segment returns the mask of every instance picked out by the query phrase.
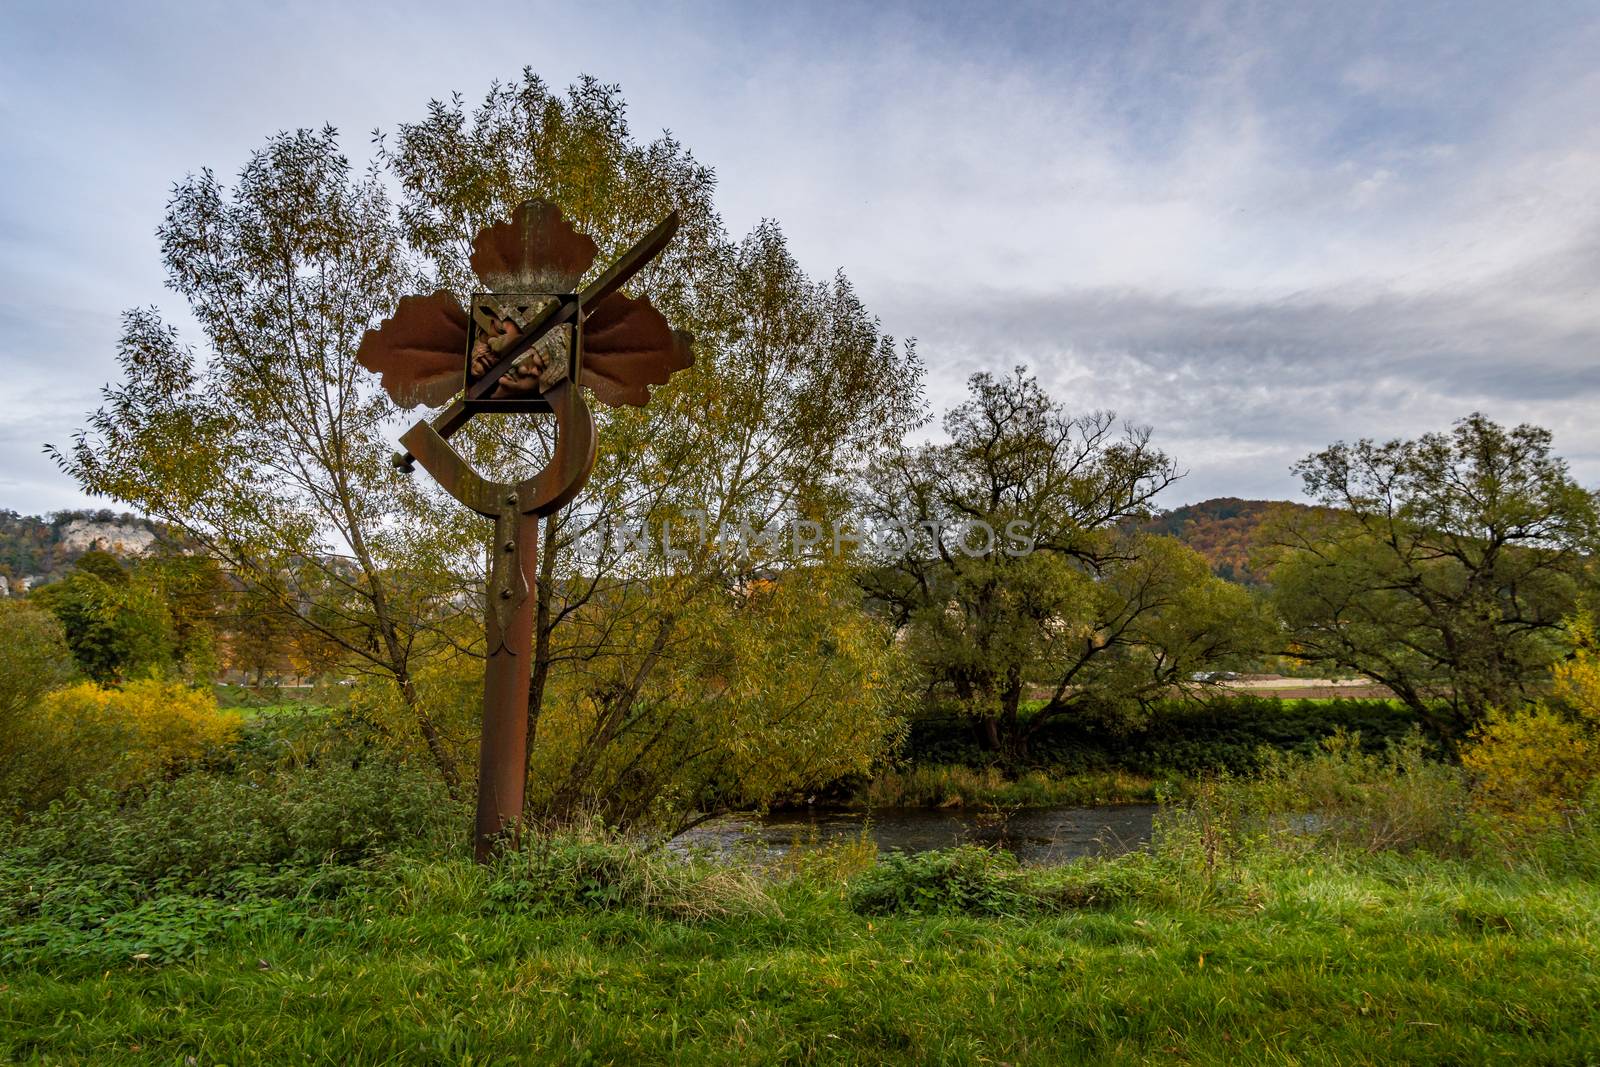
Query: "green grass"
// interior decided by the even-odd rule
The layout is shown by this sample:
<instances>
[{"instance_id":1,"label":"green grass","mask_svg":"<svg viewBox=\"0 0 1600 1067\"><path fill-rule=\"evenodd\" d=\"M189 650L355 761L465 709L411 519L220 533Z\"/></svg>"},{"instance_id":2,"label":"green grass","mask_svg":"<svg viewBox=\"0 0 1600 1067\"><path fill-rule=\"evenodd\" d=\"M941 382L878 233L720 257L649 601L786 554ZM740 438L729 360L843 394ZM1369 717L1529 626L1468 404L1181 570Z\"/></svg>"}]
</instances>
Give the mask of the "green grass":
<instances>
[{"instance_id":1,"label":"green grass","mask_svg":"<svg viewBox=\"0 0 1600 1067\"><path fill-rule=\"evenodd\" d=\"M1358 862L1263 860L1218 882L1199 880L1146 855L1052 872L999 871L1035 903L1023 914L961 915L957 897L928 896L925 913L861 914L863 873L819 863L752 893L748 878L703 868L658 887L597 894L604 881L584 874L554 894L545 882L498 879L462 861L404 862L331 903L289 898L258 921L223 927L197 955L177 963L46 960L0 970L0 1057L21 1062L286 1063L1196 1063L1579 1063L1600 1061L1600 889L1590 882L1485 871L1446 861L1382 856Z\"/></svg>"},{"instance_id":2,"label":"green grass","mask_svg":"<svg viewBox=\"0 0 1600 1067\"><path fill-rule=\"evenodd\" d=\"M286 702L253 706L240 705L236 709L246 721L258 718L269 718L288 715L302 715L316 717L325 717L334 710L326 706L302 702Z\"/></svg>"},{"instance_id":3,"label":"green grass","mask_svg":"<svg viewBox=\"0 0 1600 1067\"><path fill-rule=\"evenodd\" d=\"M1420 736L1373 755L1342 734L1309 756L1273 758L1259 780L1198 779L1182 803L1164 807L1150 851L1037 868L977 848L877 857L869 840L794 852L757 872L728 861L682 856L598 829L530 839L492 869L461 856L467 806L449 801L429 774L407 763L329 755L279 765L258 751L233 774L194 773L123 795L94 791L0 828L0 1063L822 1063L901 1064L1218 1063L1225 1064L1600 1063L1600 828L1584 819L1572 832L1504 840L1463 815L1467 784L1457 768L1427 761Z\"/></svg>"}]
</instances>

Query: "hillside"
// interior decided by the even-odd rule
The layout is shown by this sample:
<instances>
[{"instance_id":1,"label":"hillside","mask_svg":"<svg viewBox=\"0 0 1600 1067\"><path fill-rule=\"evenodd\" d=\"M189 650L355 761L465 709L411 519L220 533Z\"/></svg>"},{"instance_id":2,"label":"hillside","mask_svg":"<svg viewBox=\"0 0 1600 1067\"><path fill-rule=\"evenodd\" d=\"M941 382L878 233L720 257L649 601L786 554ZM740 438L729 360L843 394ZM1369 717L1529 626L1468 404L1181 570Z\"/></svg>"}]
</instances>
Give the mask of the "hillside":
<instances>
[{"instance_id":1,"label":"hillside","mask_svg":"<svg viewBox=\"0 0 1600 1067\"><path fill-rule=\"evenodd\" d=\"M142 555L155 545L159 534L154 523L135 515L102 509L98 511L61 511L46 517L19 514L10 510L0 510L0 575L11 586L24 579L29 584L49 579L91 549L105 550L121 556Z\"/></svg>"},{"instance_id":2,"label":"hillside","mask_svg":"<svg viewBox=\"0 0 1600 1067\"><path fill-rule=\"evenodd\" d=\"M1218 576L1246 585L1257 586L1265 584L1265 576L1252 569L1250 562L1258 547L1258 534L1268 515L1277 509L1314 510L1310 506L1291 502L1251 500L1227 497L1208 500L1174 509L1157 516L1143 526L1147 531L1176 537L1205 557Z\"/></svg>"}]
</instances>

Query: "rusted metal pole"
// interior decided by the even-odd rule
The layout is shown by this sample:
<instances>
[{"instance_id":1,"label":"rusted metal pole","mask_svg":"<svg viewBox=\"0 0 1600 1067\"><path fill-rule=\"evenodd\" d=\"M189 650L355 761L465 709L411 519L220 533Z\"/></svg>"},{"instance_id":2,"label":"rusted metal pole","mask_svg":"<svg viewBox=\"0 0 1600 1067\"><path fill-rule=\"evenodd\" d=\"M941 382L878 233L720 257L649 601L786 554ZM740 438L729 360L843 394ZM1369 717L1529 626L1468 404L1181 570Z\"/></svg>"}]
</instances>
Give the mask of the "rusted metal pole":
<instances>
[{"instance_id":1,"label":"rusted metal pole","mask_svg":"<svg viewBox=\"0 0 1600 1067\"><path fill-rule=\"evenodd\" d=\"M483 863L505 848L517 846L522 829L528 754L527 741L528 703L530 684L538 541L538 515L522 515L509 508L496 521L495 541L490 548L490 574L486 610L487 657L479 764L479 786L474 843L476 860Z\"/></svg>"}]
</instances>

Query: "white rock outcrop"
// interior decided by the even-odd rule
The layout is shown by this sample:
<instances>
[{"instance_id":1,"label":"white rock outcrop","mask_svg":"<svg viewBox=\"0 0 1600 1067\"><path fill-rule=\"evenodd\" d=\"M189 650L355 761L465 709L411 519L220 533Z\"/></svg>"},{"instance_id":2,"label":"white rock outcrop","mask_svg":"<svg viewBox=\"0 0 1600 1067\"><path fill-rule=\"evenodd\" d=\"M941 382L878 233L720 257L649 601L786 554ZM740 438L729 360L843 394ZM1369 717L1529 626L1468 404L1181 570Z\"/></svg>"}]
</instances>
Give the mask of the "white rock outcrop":
<instances>
[{"instance_id":1,"label":"white rock outcrop","mask_svg":"<svg viewBox=\"0 0 1600 1067\"><path fill-rule=\"evenodd\" d=\"M101 550L117 555L144 555L155 544L155 535L144 527L111 522L100 522L84 519L74 519L62 529L58 543L61 548L74 552Z\"/></svg>"}]
</instances>

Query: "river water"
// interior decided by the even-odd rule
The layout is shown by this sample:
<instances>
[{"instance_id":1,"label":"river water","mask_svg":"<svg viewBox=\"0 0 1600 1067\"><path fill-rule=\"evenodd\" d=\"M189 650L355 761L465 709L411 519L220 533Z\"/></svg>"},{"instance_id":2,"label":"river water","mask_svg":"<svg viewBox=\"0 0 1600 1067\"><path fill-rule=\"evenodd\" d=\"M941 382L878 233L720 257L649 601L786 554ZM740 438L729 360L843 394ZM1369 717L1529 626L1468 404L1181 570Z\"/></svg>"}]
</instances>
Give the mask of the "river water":
<instances>
[{"instance_id":1,"label":"river water","mask_svg":"<svg viewBox=\"0 0 1600 1067\"><path fill-rule=\"evenodd\" d=\"M1150 839L1156 805L1127 804L1084 807L1050 807L1023 809L1001 822L988 813L958 809L879 809L869 813L852 810L814 809L770 813L767 817L727 816L704 824L676 838L674 847L747 857L756 862L778 858L796 848L859 838L864 830L880 851L918 852L969 844L1004 847L1024 863L1051 863L1089 855L1115 855L1143 847Z\"/></svg>"}]
</instances>

